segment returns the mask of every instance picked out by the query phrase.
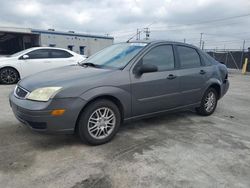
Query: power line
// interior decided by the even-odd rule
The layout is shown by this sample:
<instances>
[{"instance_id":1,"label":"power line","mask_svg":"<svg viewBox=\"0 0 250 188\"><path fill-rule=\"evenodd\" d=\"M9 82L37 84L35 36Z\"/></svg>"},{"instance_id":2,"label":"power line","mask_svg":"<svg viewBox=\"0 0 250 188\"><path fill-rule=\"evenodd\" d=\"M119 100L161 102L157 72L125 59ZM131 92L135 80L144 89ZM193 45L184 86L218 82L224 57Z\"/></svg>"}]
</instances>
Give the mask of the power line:
<instances>
[{"instance_id":1,"label":"power line","mask_svg":"<svg viewBox=\"0 0 250 188\"><path fill-rule=\"evenodd\" d=\"M245 17L246 17L250 16L250 13L246 13L248 14L245 14L234 16L222 18L212 19L213 20L200 21L195 23L191 23L179 25L172 25L166 27L175 27L186 26L199 25L204 24L217 22L229 20L234 19ZM156 26L155 28L157 28Z\"/></svg>"}]
</instances>

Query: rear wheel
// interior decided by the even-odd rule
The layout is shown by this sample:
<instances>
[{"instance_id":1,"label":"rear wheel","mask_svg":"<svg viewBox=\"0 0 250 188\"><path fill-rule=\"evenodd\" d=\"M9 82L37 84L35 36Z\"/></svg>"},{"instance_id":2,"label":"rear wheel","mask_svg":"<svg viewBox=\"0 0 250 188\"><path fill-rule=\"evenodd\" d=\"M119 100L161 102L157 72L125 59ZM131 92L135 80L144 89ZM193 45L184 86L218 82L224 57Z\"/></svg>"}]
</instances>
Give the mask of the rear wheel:
<instances>
[{"instance_id":1,"label":"rear wheel","mask_svg":"<svg viewBox=\"0 0 250 188\"><path fill-rule=\"evenodd\" d=\"M202 99L200 107L196 108L197 113L201 115L206 116L210 115L215 111L217 104L218 96L217 91L213 88L209 88L205 93Z\"/></svg>"},{"instance_id":2,"label":"rear wheel","mask_svg":"<svg viewBox=\"0 0 250 188\"><path fill-rule=\"evenodd\" d=\"M3 84L13 84L17 83L19 79L19 75L17 71L15 69L8 67L6 68L2 68L0 71L0 83Z\"/></svg>"},{"instance_id":3,"label":"rear wheel","mask_svg":"<svg viewBox=\"0 0 250 188\"><path fill-rule=\"evenodd\" d=\"M92 145L98 145L103 144L109 141L114 137L118 130L120 125L121 119L120 112L117 106L112 102L108 100L102 99L95 101L89 105L85 109L80 116L80 119L78 123L77 130L81 140L88 143Z\"/></svg>"}]
</instances>

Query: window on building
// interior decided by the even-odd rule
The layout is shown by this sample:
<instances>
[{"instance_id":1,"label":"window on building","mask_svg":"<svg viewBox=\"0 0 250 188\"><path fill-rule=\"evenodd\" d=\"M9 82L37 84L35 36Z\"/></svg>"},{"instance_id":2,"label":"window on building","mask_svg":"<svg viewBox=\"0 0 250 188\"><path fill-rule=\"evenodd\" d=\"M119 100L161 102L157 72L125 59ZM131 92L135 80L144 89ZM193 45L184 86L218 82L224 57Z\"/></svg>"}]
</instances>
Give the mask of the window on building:
<instances>
[{"instance_id":1,"label":"window on building","mask_svg":"<svg viewBox=\"0 0 250 188\"><path fill-rule=\"evenodd\" d=\"M74 51L73 50L73 45L68 45L68 50Z\"/></svg>"},{"instance_id":2,"label":"window on building","mask_svg":"<svg viewBox=\"0 0 250 188\"><path fill-rule=\"evenodd\" d=\"M68 58L74 56L68 52L63 50L53 49L54 50L50 50L50 54L51 58Z\"/></svg>"},{"instance_id":3,"label":"window on building","mask_svg":"<svg viewBox=\"0 0 250 188\"><path fill-rule=\"evenodd\" d=\"M175 65L174 61L174 57L172 45L160 45L162 46L158 46L149 51L142 59L142 63L145 64L150 64L155 65L158 67L158 71L162 71L174 69Z\"/></svg>"},{"instance_id":4,"label":"window on building","mask_svg":"<svg viewBox=\"0 0 250 188\"><path fill-rule=\"evenodd\" d=\"M79 49L81 55L84 55L84 52L85 46L80 46Z\"/></svg>"},{"instance_id":5,"label":"window on building","mask_svg":"<svg viewBox=\"0 0 250 188\"><path fill-rule=\"evenodd\" d=\"M193 48L188 47L184 46L177 46L178 53L180 58L180 63L182 68L188 68L197 67L201 66L200 56L199 55L195 49Z\"/></svg>"},{"instance_id":6,"label":"window on building","mask_svg":"<svg viewBox=\"0 0 250 188\"><path fill-rule=\"evenodd\" d=\"M56 44L49 44L49 47L56 47Z\"/></svg>"}]
</instances>

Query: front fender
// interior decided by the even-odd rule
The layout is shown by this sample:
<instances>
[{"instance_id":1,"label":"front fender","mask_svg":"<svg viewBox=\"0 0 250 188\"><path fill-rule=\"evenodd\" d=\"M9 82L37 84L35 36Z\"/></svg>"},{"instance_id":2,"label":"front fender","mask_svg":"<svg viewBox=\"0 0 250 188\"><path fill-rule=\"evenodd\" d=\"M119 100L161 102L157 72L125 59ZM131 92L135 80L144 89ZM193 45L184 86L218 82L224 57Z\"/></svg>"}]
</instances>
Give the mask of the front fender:
<instances>
[{"instance_id":1,"label":"front fender","mask_svg":"<svg viewBox=\"0 0 250 188\"><path fill-rule=\"evenodd\" d=\"M111 86L102 86L100 87L93 88L89 90L88 90L81 94L81 96L79 97L88 102L96 98L104 96L108 96L113 97L120 101L121 105L123 106L124 114L124 118L130 117L131 115L131 95L129 91L129 87L125 89L126 88L122 88Z\"/></svg>"}]
</instances>

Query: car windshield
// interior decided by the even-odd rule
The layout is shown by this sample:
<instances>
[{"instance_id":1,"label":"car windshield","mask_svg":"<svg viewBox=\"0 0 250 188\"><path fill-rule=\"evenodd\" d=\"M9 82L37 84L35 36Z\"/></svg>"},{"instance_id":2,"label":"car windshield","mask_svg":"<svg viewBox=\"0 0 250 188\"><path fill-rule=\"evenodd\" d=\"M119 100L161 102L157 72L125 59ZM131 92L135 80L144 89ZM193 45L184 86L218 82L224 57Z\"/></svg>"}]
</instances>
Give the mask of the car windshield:
<instances>
[{"instance_id":1,"label":"car windshield","mask_svg":"<svg viewBox=\"0 0 250 188\"><path fill-rule=\"evenodd\" d=\"M86 65L91 65L97 67L104 67L116 69L121 69L125 67L130 60L144 48L147 44L148 43L118 43L120 44L115 44L109 47L108 47L88 58L79 64Z\"/></svg>"},{"instance_id":2,"label":"car windshield","mask_svg":"<svg viewBox=\"0 0 250 188\"><path fill-rule=\"evenodd\" d=\"M18 57L18 56L23 54L29 51L31 49L28 49L21 51L13 54L8 57Z\"/></svg>"}]
</instances>

